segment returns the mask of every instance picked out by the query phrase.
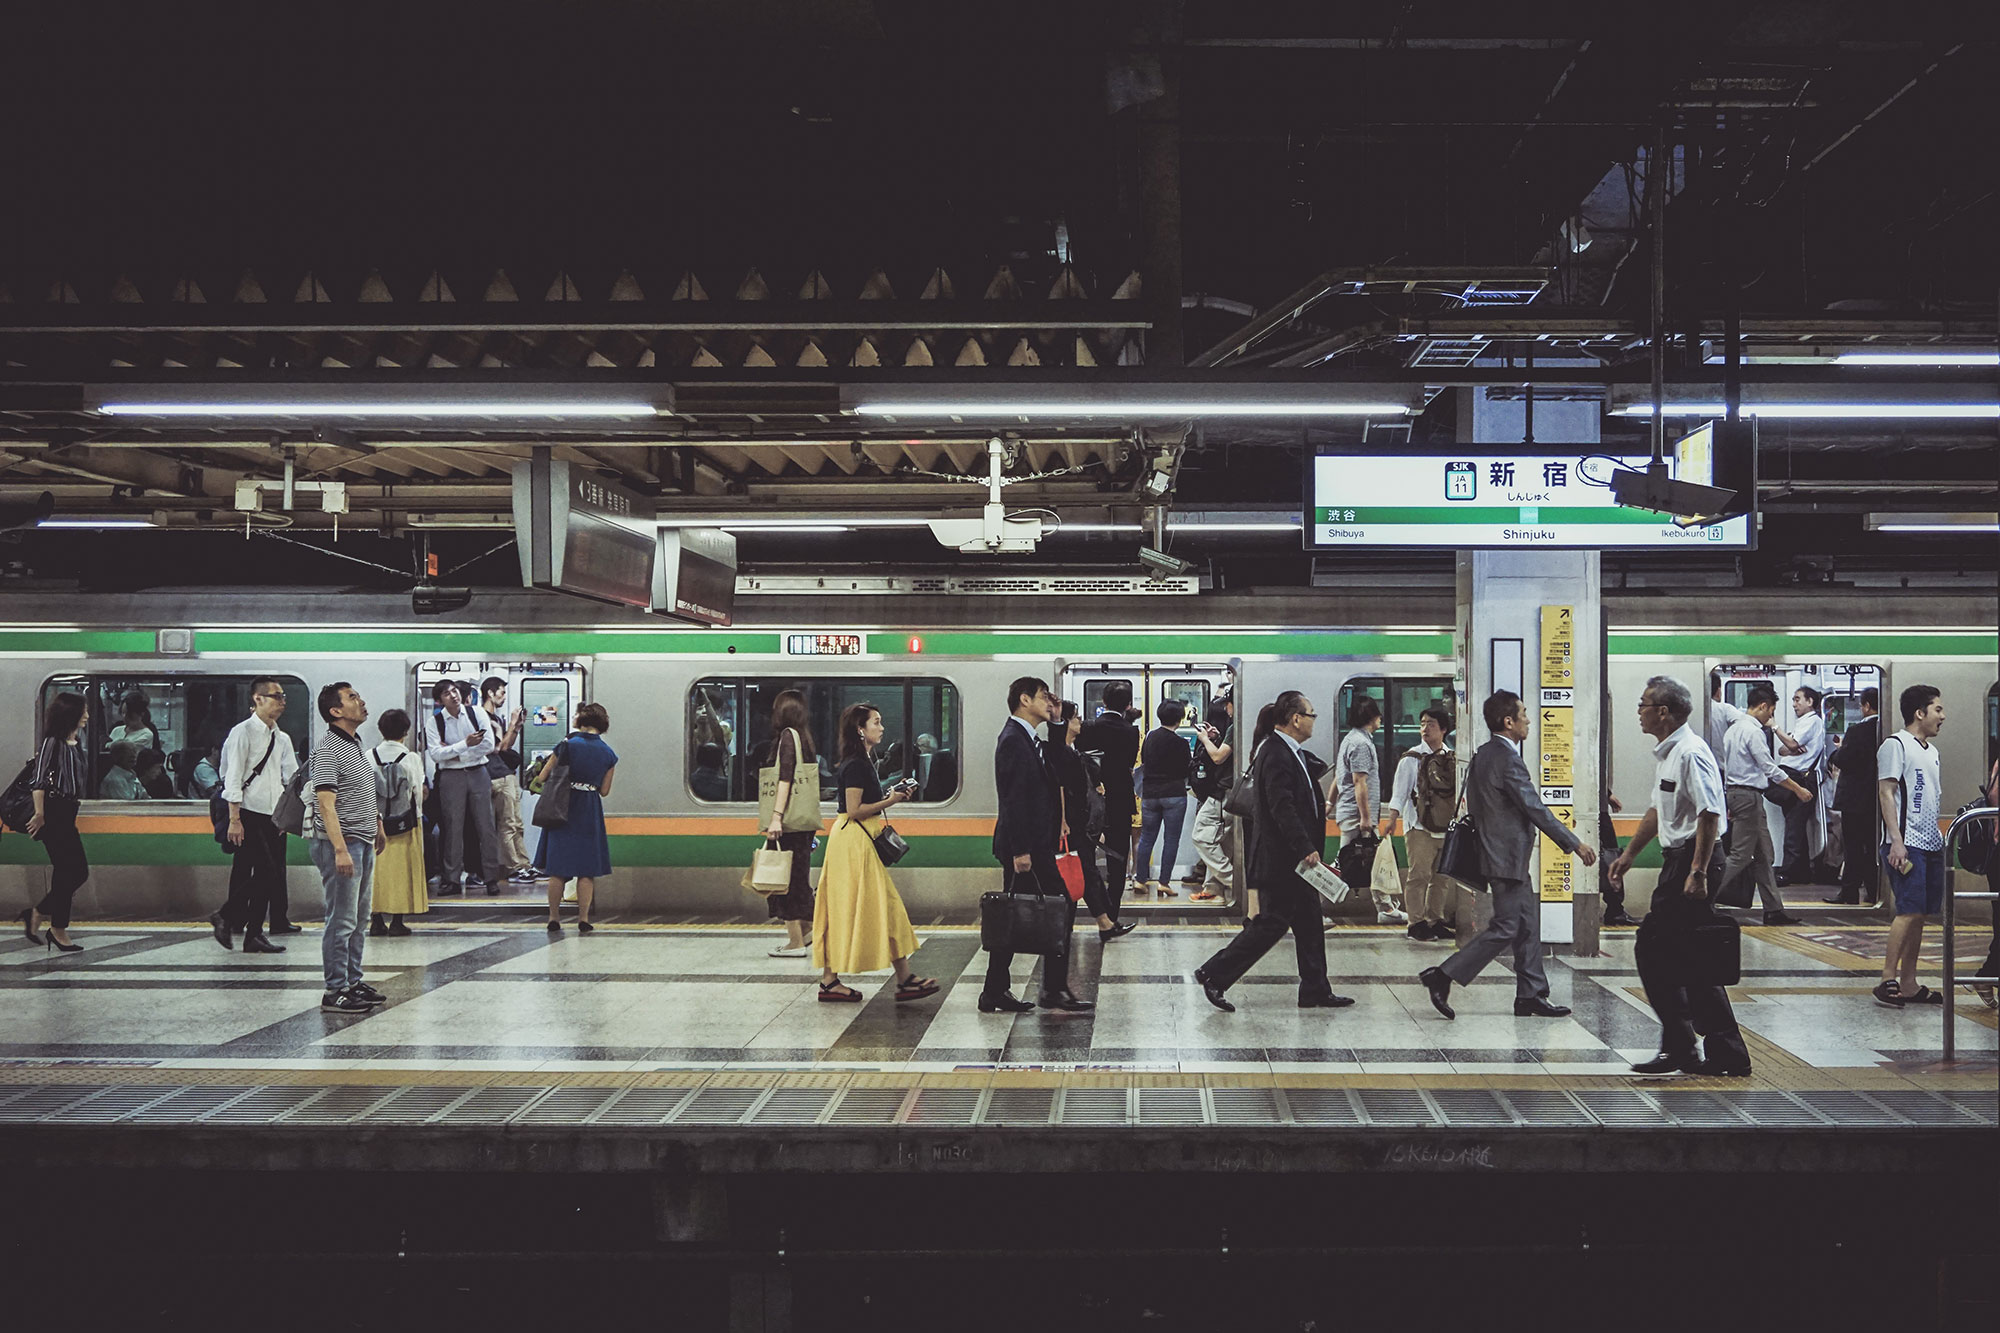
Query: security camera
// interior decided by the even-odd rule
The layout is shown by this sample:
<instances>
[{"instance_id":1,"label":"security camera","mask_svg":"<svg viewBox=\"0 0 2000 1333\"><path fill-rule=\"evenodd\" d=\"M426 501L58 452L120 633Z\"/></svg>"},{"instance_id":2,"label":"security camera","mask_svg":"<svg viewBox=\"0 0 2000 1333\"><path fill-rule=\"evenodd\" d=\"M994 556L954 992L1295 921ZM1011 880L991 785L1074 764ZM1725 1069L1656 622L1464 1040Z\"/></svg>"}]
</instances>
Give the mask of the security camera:
<instances>
[{"instance_id":1,"label":"security camera","mask_svg":"<svg viewBox=\"0 0 2000 1333\"><path fill-rule=\"evenodd\" d=\"M468 605L472 597L471 587L422 584L412 589L411 598L413 612L418 615L438 615L462 609Z\"/></svg>"},{"instance_id":2,"label":"security camera","mask_svg":"<svg viewBox=\"0 0 2000 1333\"><path fill-rule=\"evenodd\" d=\"M1138 553L1141 563L1160 577L1185 574L1193 567L1191 562L1174 557L1150 547L1141 546Z\"/></svg>"}]
</instances>

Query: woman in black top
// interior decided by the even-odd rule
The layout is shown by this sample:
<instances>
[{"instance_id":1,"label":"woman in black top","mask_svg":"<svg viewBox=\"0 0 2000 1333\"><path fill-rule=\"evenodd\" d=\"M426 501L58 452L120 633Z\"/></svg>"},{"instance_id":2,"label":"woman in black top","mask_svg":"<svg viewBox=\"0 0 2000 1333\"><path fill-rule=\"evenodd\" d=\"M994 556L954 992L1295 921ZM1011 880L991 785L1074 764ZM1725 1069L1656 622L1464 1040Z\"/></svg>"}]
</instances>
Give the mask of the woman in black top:
<instances>
[{"instance_id":1,"label":"woman in black top","mask_svg":"<svg viewBox=\"0 0 2000 1333\"><path fill-rule=\"evenodd\" d=\"M42 900L21 915L28 940L43 943L36 930L40 918L49 922L47 942L66 953L82 949L68 939L71 900L89 876L89 868L77 825L77 813L85 782L84 753L79 739L87 718L84 697L66 692L58 694L46 710L33 782L34 812L25 831L48 852L52 868L51 886Z\"/></svg>"},{"instance_id":2,"label":"woman in black top","mask_svg":"<svg viewBox=\"0 0 2000 1333\"><path fill-rule=\"evenodd\" d=\"M1136 855L1135 872L1151 892L1164 899L1176 896L1170 885L1187 807L1187 786L1191 768L1191 746L1174 731L1185 717L1185 705L1170 698L1159 705L1156 714L1161 725L1145 736L1139 756L1144 777L1141 795L1142 831ZM1153 850L1164 828L1159 878L1150 875Z\"/></svg>"},{"instance_id":3,"label":"woman in black top","mask_svg":"<svg viewBox=\"0 0 2000 1333\"><path fill-rule=\"evenodd\" d=\"M1101 942L1108 942L1133 929L1137 923L1120 923L1116 917L1120 896L1107 890L1096 863L1097 839L1104 806L1103 786L1093 766L1075 746L1083 724L1075 701L1063 701L1059 721L1050 728L1051 742L1046 748L1048 763L1058 780L1062 795L1062 834L1069 850L1079 854L1084 879L1086 908L1097 918ZM1098 799L1094 810L1091 798L1094 792Z\"/></svg>"},{"instance_id":4,"label":"woman in black top","mask_svg":"<svg viewBox=\"0 0 2000 1333\"><path fill-rule=\"evenodd\" d=\"M811 854L818 834L819 782L818 760L810 730L806 697L798 690L784 690L774 698L771 724L773 736L764 766L777 766L777 789L765 833L780 849L792 852L790 884L786 893L766 896L768 918L784 922L788 932L787 943L769 951L772 957L803 958L810 956L811 939L807 933L815 915L815 900L809 876ZM795 802L803 802L814 811L814 829L787 831L783 825Z\"/></svg>"}]
</instances>

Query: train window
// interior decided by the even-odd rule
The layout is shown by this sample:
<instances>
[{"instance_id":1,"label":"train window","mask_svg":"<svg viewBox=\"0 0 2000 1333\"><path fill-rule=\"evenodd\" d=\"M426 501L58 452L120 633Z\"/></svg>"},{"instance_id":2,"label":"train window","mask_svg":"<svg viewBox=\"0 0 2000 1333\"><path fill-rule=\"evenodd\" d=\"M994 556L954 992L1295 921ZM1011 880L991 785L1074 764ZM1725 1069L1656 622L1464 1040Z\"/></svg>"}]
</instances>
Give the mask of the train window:
<instances>
[{"instance_id":1,"label":"train window","mask_svg":"<svg viewBox=\"0 0 2000 1333\"><path fill-rule=\"evenodd\" d=\"M2000 761L2000 683L1996 683L1989 690L1986 701L1987 764L1990 772L1992 765Z\"/></svg>"},{"instance_id":2,"label":"train window","mask_svg":"<svg viewBox=\"0 0 2000 1333\"><path fill-rule=\"evenodd\" d=\"M252 675L92 674L60 674L45 681L40 691L42 713L59 692L83 694L89 708L83 748L86 761L85 791L93 798L104 800L204 800L218 788L220 747L235 724L250 715ZM313 714L313 695L303 680L278 676L288 701L279 724L302 757L306 754L309 720Z\"/></svg>"},{"instance_id":3,"label":"train window","mask_svg":"<svg viewBox=\"0 0 2000 1333\"><path fill-rule=\"evenodd\" d=\"M418 728L435 709L435 686L447 679L457 684L463 699L484 709L483 685L496 678L507 683L505 707L495 710L495 720L504 724L517 711L523 722L515 744L527 769L535 767L570 733L576 708L586 701L584 668L580 663L563 661L536 662L507 659L436 661L419 663L412 671L411 715ZM420 738L411 743L421 748Z\"/></svg>"},{"instance_id":4,"label":"train window","mask_svg":"<svg viewBox=\"0 0 2000 1333\"><path fill-rule=\"evenodd\" d=\"M810 731L818 758L820 796L830 805L836 798L838 720L846 708L865 701L881 711L886 734L873 759L884 782L914 776L920 785L915 801L933 803L949 800L959 790L961 745L958 690L942 677L872 677L714 678L697 682L690 691L687 707L687 782L692 795L703 801L755 801L758 769L769 761L771 705L779 693L790 688L805 694Z\"/></svg>"},{"instance_id":5,"label":"train window","mask_svg":"<svg viewBox=\"0 0 2000 1333\"><path fill-rule=\"evenodd\" d=\"M1184 704L1186 725L1190 727L1205 717L1210 696L1210 682L1204 679L1165 679L1160 686L1160 702L1172 699Z\"/></svg>"},{"instance_id":6,"label":"train window","mask_svg":"<svg viewBox=\"0 0 2000 1333\"><path fill-rule=\"evenodd\" d=\"M1421 742L1421 714L1425 708L1441 707L1449 718L1454 715L1449 677L1396 678L1386 677L1354 677L1342 686L1339 703L1340 722L1345 730L1350 724L1354 707L1363 697L1374 699L1382 711L1382 723L1374 736L1383 775L1394 773L1392 759Z\"/></svg>"},{"instance_id":7,"label":"train window","mask_svg":"<svg viewBox=\"0 0 2000 1333\"><path fill-rule=\"evenodd\" d=\"M1112 685L1122 685L1132 691L1134 700L1139 700L1139 692L1131 678L1123 677L1085 678L1083 685L1080 715L1087 721L1094 720L1104 708L1104 693Z\"/></svg>"}]
</instances>

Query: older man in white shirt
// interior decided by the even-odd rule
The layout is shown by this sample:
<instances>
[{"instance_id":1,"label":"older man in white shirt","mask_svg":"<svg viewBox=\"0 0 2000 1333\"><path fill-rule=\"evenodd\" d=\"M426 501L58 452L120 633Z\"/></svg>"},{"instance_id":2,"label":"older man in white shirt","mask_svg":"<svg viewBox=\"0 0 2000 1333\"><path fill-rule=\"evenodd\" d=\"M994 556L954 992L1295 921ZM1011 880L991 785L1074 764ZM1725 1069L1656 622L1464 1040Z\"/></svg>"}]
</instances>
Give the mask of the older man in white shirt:
<instances>
[{"instance_id":1,"label":"older man in white shirt","mask_svg":"<svg viewBox=\"0 0 2000 1333\"><path fill-rule=\"evenodd\" d=\"M284 834L271 820L280 796L300 767L291 738L277 726L288 704L282 681L263 675L252 683L252 714L230 730L221 750L222 797L230 809L225 837L234 851L228 899L210 920L216 939L226 949L233 948L232 933L242 931L244 952L273 953L285 951L270 940L263 927L267 916L273 933L290 933L286 884Z\"/></svg>"},{"instance_id":2,"label":"older man in white shirt","mask_svg":"<svg viewBox=\"0 0 2000 1333\"><path fill-rule=\"evenodd\" d=\"M466 702L456 682L444 680L433 686L434 708L424 721L425 755L439 803L441 868L438 897L463 894L462 872L468 826L475 833L483 880L489 896L500 893L502 870L488 763L495 741L482 710Z\"/></svg>"},{"instance_id":3,"label":"older man in white shirt","mask_svg":"<svg viewBox=\"0 0 2000 1333\"><path fill-rule=\"evenodd\" d=\"M1788 734L1780 731L1784 768L1812 798L1785 810L1783 853L1777 876L1779 885L1810 883L1813 834L1820 817L1817 798L1825 755L1826 730L1820 712L1822 692L1803 685L1792 693L1791 703L1795 717Z\"/></svg>"},{"instance_id":4,"label":"older man in white shirt","mask_svg":"<svg viewBox=\"0 0 2000 1333\"><path fill-rule=\"evenodd\" d=\"M1777 704L1776 691L1761 681L1750 688L1748 706L1726 732L1719 760L1725 784L1730 833L1727 867L1715 897L1723 906L1750 906L1749 880L1755 882L1765 910L1765 925L1798 924L1798 920L1785 912L1773 870L1773 843L1764 810L1767 786L1783 787L1802 800L1810 799L1804 788L1790 778L1771 755L1772 738L1767 728Z\"/></svg>"}]
</instances>

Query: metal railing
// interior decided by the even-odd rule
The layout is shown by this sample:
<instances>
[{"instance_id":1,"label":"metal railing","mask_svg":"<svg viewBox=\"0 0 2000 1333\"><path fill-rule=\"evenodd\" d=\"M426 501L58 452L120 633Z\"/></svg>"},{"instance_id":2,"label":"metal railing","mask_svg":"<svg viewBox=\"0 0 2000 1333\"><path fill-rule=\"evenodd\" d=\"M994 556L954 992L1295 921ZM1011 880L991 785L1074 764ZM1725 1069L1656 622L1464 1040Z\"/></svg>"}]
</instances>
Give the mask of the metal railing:
<instances>
[{"instance_id":1,"label":"metal railing","mask_svg":"<svg viewBox=\"0 0 2000 1333\"><path fill-rule=\"evenodd\" d=\"M1962 829L1977 820L1993 820L2000 824L2000 807L1979 807L1964 811L1952 821L1945 839L1945 857L1946 873L1943 932L1944 1000L1943 1057L1946 1063L1955 1061L1956 988L1960 985L2000 985L2000 978L1988 975L1960 979L1956 975L1955 926L1957 900L1981 900L1993 903L2000 898L1989 879L1987 892L1956 892L1957 855ZM1996 930L2000 932L2000 920L1995 921Z\"/></svg>"}]
</instances>

